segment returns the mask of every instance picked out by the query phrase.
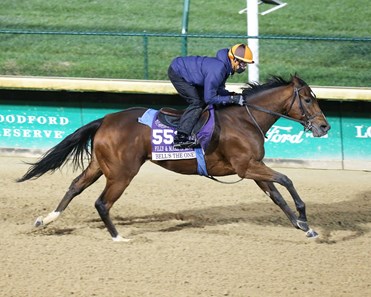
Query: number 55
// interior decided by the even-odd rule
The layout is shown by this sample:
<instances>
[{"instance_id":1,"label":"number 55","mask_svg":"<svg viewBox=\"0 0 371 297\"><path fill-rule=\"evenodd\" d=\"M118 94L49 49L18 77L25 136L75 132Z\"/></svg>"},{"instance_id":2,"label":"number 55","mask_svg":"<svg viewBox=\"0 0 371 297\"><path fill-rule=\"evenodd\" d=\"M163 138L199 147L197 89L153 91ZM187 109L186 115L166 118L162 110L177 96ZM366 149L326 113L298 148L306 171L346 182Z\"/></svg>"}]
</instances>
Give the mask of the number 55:
<instances>
[{"instance_id":1,"label":"number 55","mask_svg":"<svg viewBox=\"0 0 371 297\"><path fill-rule=\"evenodd\" d=\"M158 145L162 143L167 144L172 144L173 142L173 134L174 134L173 130L169 129L163 129L165 130L157 129L153 129L152 135L153 141L152 139L153 144Z\"/></svg>"}]
</instances>

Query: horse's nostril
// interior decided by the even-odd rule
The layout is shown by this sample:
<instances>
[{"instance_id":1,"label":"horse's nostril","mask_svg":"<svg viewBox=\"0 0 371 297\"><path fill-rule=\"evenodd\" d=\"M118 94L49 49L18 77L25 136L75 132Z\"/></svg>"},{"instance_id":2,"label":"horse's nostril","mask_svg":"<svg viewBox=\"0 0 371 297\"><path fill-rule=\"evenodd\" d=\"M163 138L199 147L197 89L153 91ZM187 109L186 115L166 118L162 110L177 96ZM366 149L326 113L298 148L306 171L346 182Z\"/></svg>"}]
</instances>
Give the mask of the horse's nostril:
<instances>
[{"instance_id":1,"label":"horse's nostril","mask_svg":"<svg viewBox=\"0 0 371 297\"><path fill-rule=\"evenodd\" d=\"M331 127L330 125L321 125L321 128L322 130L327 132L328 131L332 128Z\"/></svg>"}]
</instances>

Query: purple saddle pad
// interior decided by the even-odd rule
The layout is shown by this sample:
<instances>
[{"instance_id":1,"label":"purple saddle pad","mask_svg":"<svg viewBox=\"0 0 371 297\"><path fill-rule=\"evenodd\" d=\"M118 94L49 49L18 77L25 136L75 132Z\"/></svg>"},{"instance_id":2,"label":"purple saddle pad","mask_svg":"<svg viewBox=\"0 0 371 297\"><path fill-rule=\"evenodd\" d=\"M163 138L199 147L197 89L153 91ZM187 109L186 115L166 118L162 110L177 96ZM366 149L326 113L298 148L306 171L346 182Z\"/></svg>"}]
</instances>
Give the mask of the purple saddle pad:
<instances>
[{"instance_id":1,"label":"purple saddle pad","mask_svg":"<svg viewBox=\"0 0 371 297\"><path fill-rule=\"evenodd\" d=\"M175 131L174 128L168 126L160 122L157 117L159 110L149 109L138 120L139 122L152 128L151 142L152 144L152 160L165 160L188 159L196 158L195 149L173 149L173 139ZM211 139L215 124L215 118L213 106L208 106L210 113L209 119L196 135L202 149L205 151Z\"/></svg>"}]
</instances>

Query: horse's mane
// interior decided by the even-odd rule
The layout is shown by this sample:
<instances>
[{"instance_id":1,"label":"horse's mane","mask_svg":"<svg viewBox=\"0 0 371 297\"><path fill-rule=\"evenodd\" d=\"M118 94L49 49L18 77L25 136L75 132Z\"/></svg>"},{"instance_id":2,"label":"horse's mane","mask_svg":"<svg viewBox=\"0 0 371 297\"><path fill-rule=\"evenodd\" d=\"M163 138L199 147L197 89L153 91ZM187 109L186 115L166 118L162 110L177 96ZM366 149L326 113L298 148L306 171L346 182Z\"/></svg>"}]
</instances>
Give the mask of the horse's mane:
<instances>
[{"instance_id":1,"label":"horse's mane","mask_svg":"<svg viewBox=\"0 0 371 297\"><path fill-rule=\"evenodd\" d=\"M282 86L286 86L290 84L292 82L293 76L292 76L290 80L286 80L280 76L271 76L266 82L262 84L256 83L247 83L248 87L244 88L242 93L247 97L249 97L266 90ZM305 83L302 79L298 78L295 74L295 77L299 80L302 85L306 84Z\"/></svg>"}]
</instances>

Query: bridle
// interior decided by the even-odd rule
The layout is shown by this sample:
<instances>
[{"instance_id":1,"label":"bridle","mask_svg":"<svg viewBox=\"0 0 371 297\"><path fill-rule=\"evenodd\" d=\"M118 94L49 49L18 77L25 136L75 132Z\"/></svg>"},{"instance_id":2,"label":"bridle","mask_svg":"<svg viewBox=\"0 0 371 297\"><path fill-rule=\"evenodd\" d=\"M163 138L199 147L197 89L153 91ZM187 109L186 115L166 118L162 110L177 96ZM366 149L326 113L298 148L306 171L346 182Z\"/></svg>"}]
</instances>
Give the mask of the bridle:
<instances>
[{"instance_id":1,"label":"bridle","mask_svg":"<svg viewBox=\"0 0 371 297\"><path fill-rule=\"evenodd\" d=\"M312 115L309 114L307 109L304 106L301 98L300 91L304 86L299 88L295 87L294 90L289 108L284 115L283 114L263 108L264 107L257 106L249 103L245 103L244 105L249 115L252 119L255 125L258 129L264 138L267 138L248 107L274 116L282 117L299 123L304 126L304 131L308 131L313 128L312 121L313 119L322 114L322 112L318 112ZM299 101L299 106L301 113L301 118L305 119L298 119L288 116L289 112L290 112L297 98ZM311 91L311 95L315 98L315 94Z\"/></svg>"}]
</instances>

